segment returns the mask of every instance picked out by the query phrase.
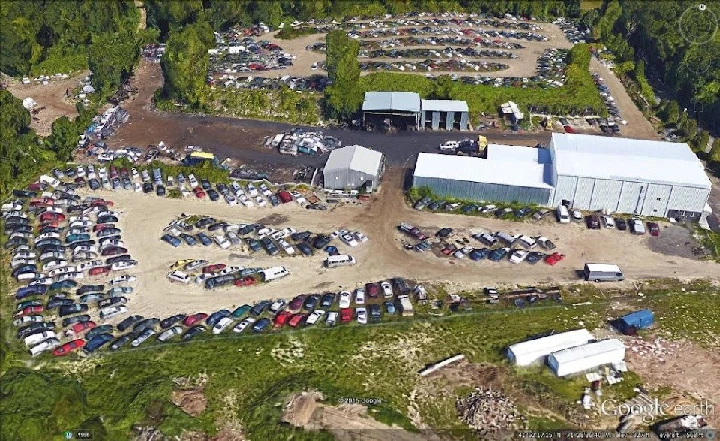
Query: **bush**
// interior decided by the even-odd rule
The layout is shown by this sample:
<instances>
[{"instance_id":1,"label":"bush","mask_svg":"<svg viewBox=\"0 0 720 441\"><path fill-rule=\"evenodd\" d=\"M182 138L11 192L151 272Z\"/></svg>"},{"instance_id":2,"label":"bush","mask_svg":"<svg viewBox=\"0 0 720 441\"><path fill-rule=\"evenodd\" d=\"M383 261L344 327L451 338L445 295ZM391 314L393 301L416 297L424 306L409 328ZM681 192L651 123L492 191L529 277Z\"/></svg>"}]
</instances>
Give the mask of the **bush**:
<instances>
[{"instance_id":1,"label":"bush","mask_svg":"<svg viewBox=\"0 0 720 441\"><path fill-rule=\"evenodd\" d=\"M322 95L312 92L296 92L286 87L276 90L223 89L216 89L211 91L211 101L215 110L221 114L244 118L253 118L278 121L297 124L316 124L321 120L319 104ZM166 104L164 110L172 110Z\"/></svg>"}]
</instances>

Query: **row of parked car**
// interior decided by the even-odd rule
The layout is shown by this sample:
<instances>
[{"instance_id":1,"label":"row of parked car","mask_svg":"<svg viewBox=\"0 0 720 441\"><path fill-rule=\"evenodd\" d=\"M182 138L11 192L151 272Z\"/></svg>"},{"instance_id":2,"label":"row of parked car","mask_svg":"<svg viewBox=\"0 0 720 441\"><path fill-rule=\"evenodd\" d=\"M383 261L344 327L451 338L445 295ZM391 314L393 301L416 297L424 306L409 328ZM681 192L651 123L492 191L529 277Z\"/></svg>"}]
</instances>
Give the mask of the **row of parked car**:
<instances>
[{"instance_id":1,"label":"row of parked car","mask_svg":"<svg viewBox=\"0 0 720 441\"><path fill-rule=\"evenodd\" d=\"M171 271L167 276L170 281L175 283L188 284L192 281L197 284L201 284L207 289L211 289L232 284L239 287L255 285L260 282L267 282L281 278L290 274L286 267L278 266L269 268L229 266L223 263L210 264L206 260L185 259L177 261L170 267Z\"/></svg>"},{"instance_id":2,"label":"row of parked car","mask_svg":"<svg viewBox=\"0 0 720 441\"><path fill-rule=\"evenodd\" d=\"M165 229L161 240L177 248L184 243L189 246L200 244L207 247L214 243L222 249L241 246L252 252L257 252L264 249L268 255L276 255L282 250L284 254L291 256L301 254L307 256L313 255L316 250L324 250L332 255L339 254L337 247L329 245L333 240L337 239L347 246L354 247L368 241L368 237L358 231L338 230L329 234L315 233L308 231L298 231L292 227L278 229L260 224L238 224L221 221L211 217L203 217L192 224L183 220L172 221Z\"/></svg>"},{"instance_id":3,"label":"row of parked car","mask_svg":"<svg viewBox=\"0 0 720 441\"><path fill-rule=\"evenodd\" d=\"M114 327L108 324L100 325L83 316L71 323L72 340L55 348L54 355L59 356L82 350L88 355L106 346L113 351L125 346L138 347L154 336L158 342L166 342L179 336L181 341L188 341L210 330L213 336L231 330L235 333L253 332L259 333L286 326L294 328L324 323L329 326L354 321L363 324L380 320L383 314L409 316L413 314L413 306L409 296L411 289L404 279L396 278L389 281L370 283L353 291L330 292L322 294L300 295L288 302L282 299L259 301L253 305L245 304L234 309L222 309L213 313L177 314L161 319L132 315L127 317ZM25 335L26 328L20 328ZM77 291L85 291L83 286Z\"/></svg>"},{"instance_id":4,"label":"row of parked car","mask_svg":"<svg viewBox=\"0 0 720 441\"><path fill-rule=\"evenodd\" d=\"M589 229L616 229L622 231L629 230L632 234L644 235L648 230L652 236L659 236L660 232L660 228L658 222L646 222L647 230L644 222L638 218L633 218L627 219L620 217L614 217L596 212L586 216L579 210L575 209L571 210L562 205L557 208L557 218L560 223L585 222Z\"/></svg>"},{"instance_id":5,"label":"row of parked car","mask_svg":"<svg viewBox=\"0 0 720 441\"><path fill-rule=\"evenodd\" d=\"M516 209L508 207L500 207L495 204L489 204L461 203L438 200L434 200L429 197L424 197L415 202L414 208L418 210L422 210L426 209L435 212L453 212L458 211L463 214L470 215L494 216L500 218L509 218L522 219L531 218L535 220L540 220L546 217L552 211L547 209L534 209L530 207L523 207Z\"/></svg>"},{"instance_id":6,"label":"row of parked car","mask_svg":"<svg viewBox=\"0 0 720 441\"><path fill-rule=\"evenodd\" d=\"M64 182L50 176L44 175L27 189L13 191L16 200L3 205L4 233L9 236L6 247L11 250L11 273L18 281L27 284L16 291L14 323L18 328L18 338L22 339L33 356L52 349L57 356L66 353L78 343L73 343L78 330L83 329L90 320L90 312L96 313L102 321L127 312L126 304L133 288L127 285L135 281L135 275L118 275L110 281L111 287L106 290L104 285L83 285L82 289L72 290L87 277L100 277L135 267L137 263L130 255L122 239L121 230L116 225L119 214L112 210L113 201L90 197L83 199L75 193L75 184ZM100 327L87 342L90 350L107 337ZM63 320L60 324L52 320L53 317Z\"/></svg>"}]
</instances>

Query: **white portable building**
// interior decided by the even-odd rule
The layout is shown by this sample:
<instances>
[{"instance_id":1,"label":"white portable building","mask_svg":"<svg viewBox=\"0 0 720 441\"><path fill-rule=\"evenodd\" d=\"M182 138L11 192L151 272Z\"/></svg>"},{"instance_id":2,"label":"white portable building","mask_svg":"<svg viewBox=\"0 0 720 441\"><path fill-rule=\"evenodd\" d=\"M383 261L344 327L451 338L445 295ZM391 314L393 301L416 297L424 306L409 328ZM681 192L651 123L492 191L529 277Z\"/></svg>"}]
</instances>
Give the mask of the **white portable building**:
<instances>
[{"instance_id":1,"label":"white portable building","mask_svg":"<svg viewBox=\"0 0 720 441\"><path fill-rule=\"evenodd\" d=\"M569 331L540 338L517 343L508 347L507 354L511 362L519 366L527 366L537 362L544 362L546 357L552 353L577 346L586 344L594 339L593 335L588 330L584 329Z\"/></svg>"},{"instance_id":2,"label":"white portable building","mask_svg":"<svg viewBox=\"0 0 720 441\"><path fill-rule=\"evenodd\" d=\"M571 348L558 351L549 355L548 360L548 364L555 374L562 377L586 371L600 366L619 363L623 361L625 357L625 346L619 339L608 339L600 341L585 344Z\"/></svg>"}]
</instances>

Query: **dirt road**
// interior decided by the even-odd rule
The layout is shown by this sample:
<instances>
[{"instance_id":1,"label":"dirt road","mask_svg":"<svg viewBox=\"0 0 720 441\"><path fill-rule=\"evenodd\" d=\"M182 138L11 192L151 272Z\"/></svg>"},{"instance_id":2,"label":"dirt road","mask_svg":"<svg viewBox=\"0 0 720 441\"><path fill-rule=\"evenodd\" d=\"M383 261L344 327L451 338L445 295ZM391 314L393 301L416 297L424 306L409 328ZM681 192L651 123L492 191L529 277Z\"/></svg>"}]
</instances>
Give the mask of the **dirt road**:
<instances>
[{"instance_id":1,"label":"dirt road","mask_svg":"<svg viewBox=\"0 0 720 441\"><path fill-rule=\"evenodd\" d=\"M661 138L652 126L629 96L625 88L613 72L605 66L600 63L595 57L591 57L590 70L591 73L598 73L608 87L611 95L614 99L618 107L622 119L626 120L628 124L622 127L622 136L627 138L659 140Z\"/></svg>"},{"instance_id":2,"label":"dirt road","mask_svg":"<svg viewBox=\"0 0 720 441\"><path fill-rule=\"evenodd\" d=\"M450 289L476 289L490 285L577 282L577 272L587 262L611 262L620 265L629 280L663 277L694 278L703 277L720 278L720 269L713 263L654 253L647 245L647 241L662 239L610 230L590 231L580 224L562 225L555 223L524 223L447 214L436 214L412 210L404 205L399 170L390 170L379 194L368 206L345 206L326 212L305 210L292 203L276 207L248 209L219 202L168 199L129 192L97 192L114 201L121 215L120 225L127 248L140 264L134 271L139 277L137 294L133 295L129 304L132 313L161 316L182 312L207 311L249 303L268 298L293 298L296 294L353 288L365 283L399 276L421 281L449 283ZM211 215L229 222L246 223L272 223L279 226L328 233L340 228L362 231L370 238L368 242L353 248L337 243L339 250L352 255L359 261L356 266L331 269L322 268L323 252L311 257L271 257L262 252L250 254L240 249L221 250L218 246L173 248L159 240L164 227L181 213ZM402 249L402 238L395 227L402 221L412 222L431 235L442 226L464 231L477 228L550 237L567 257L558 266L482 262L437 257L430 253L418 253ZM209 291L195 284L184 286L169 283L165 277L172 262L188 258L199 258L231 265L264 267L283 265L291 272L291 276L259 286L240 288L232 286Z\"/></svg>"}]
</instances>

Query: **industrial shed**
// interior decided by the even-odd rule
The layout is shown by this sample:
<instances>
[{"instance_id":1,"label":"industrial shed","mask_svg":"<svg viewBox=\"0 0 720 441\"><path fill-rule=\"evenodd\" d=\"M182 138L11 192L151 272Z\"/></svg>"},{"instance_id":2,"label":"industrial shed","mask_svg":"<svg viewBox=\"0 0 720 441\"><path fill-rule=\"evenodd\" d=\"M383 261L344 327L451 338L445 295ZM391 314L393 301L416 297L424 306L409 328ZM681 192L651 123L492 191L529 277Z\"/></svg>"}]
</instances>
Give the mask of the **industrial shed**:
<instances>
[{"instance_id":1,"label":"industrial shed","mask_svg":"<svg viewBox=\"0 0 720 441\"><path fill-rule=\"evenodd\" d=\"M546 357L552 353L565 349L586 344L594 339L591 333L585 329L578 329L518 343L513 345L508 348L507 353L509 360L516 365L521 366L527 366L539 362L544 362Z\"/></svg>"},{"instance_id":2,"label":"industrial shed","mask_svg":"<svg viewBox=\"0 0 720 441\"><path fill-rule=\"evenodd\" d=\"M553 165L552 183L555 188L551 206L556 206L567 200L574 208L650 216L698 219L707 204L711 186L702 164L687 144L587 135L554 133L549 146Z\"/></svg>"},{"instance_id":3,"label":"industrial shed","mask_svg":"<svg viewBox=\"0 0 720 441\"><path fill-rule=\"evenodd\" d=\"M554 352L548 356L548 364L555 374L562 377L582 372L596 368L600 366L619 363L623 361L625 357L625 346L620 340L614 339L609 339L586 344Z\"/></svg>"},{"instance_id":4,"label":"industrial shed","mask_svg":"<svg viewBox=\"0 0 720 441\"><path fill-rule=\"evenodd\" d=\"M377 127L389 125L395 127L418 130L420 126L421 108L421 100L419 94L412 92L366 92L362 108L362 119L363 126Z\"/></svg>"},{"instance_id":5,"label":"industrial shed","mask_svg":"<svg viewBox=\"0 0 720 441\"><path fill-rule=\"evenodd\" d=\"M365 185L368 190L376 190L385 166L384 156L379 152L357 145L353 145L333 150L330 154L323 171L324 187L331 189L357 189Z\"/></svg>"},{"instance_id":6,"label":"industrial shed","mask_svg":"<svg viewBox=\"0 0 720 441\"><path fill-rule=\"evenodd\" d=\"M525 147L503 146L490 144L487 148L487 159L481 158L422 153L418 154L413 181L413 187L429 187L434 194L443 197L483 201L502 201L544 205L551 199L553 188L550 184L550 172L549 156L543 150Z\"/></svg>"},{"instance_id":7,"label":"industrial shed","mask_svg":"<svg viewBox=\"0 0 720 441\"><path fill-rule=\"evenodd\" d=\"M457 130L464 131L468 130L469 116L469 109L466 101L448 100L421 100L422 116L420 129L424 130L429 127L433 130L443 129L448 131Z\"/></svg>"}]
</instances>

